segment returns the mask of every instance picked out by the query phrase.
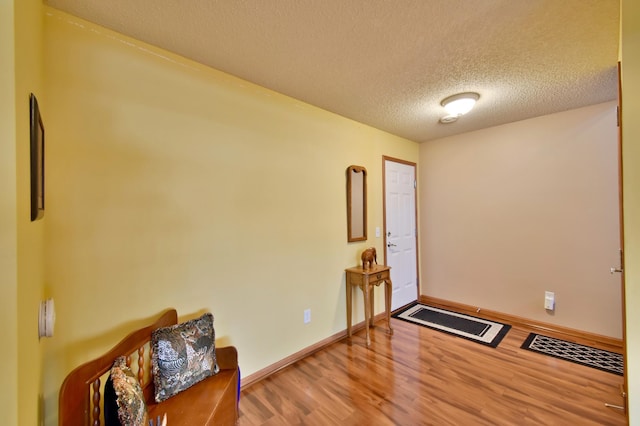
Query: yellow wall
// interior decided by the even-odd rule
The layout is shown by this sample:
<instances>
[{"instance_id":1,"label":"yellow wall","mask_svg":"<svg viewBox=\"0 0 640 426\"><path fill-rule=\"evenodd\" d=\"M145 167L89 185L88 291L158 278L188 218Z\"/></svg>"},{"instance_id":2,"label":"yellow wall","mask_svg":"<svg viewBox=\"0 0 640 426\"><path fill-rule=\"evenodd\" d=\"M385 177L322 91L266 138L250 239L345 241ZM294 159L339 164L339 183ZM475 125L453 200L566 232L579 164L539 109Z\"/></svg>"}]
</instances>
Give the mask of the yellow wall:
<instances>
[{"instance_id":1,"label":"yellow wall","mask_svg":"<svg viewBox=\"0 0 640 426\"><path fill-rule=\"evenodd\" d=\"M0 323L5 324L0 329L0 339L4 342L3 361L0 365L0 410L9 425L17 424L18 412L17 386L18 374L16 367L18 358L17 337L17 279L16 186L16 143L15 65L14 5L12 1L0 0L0 195L0 257L0 318Z\"/></svg>"},{"instance_id":2,"label":"yellow wall","mask_svg":"<svg viewBox=\"0 0 640 426\"><path fill-rule=\"evenodd\" d=\"M609 102L431 141L420 145L421 250L422 294L615 338L622 338L621 287L620 275L610 275L610 267L619 264L619 218L616 102ZM551 314L544 309L544 291L553 291L556 297L556 310Z\"/></svg>"},{"instance_id":3,"label":"yellow wall","mask_svg":"<svg viewBox=\"0 0 640 426\"><path fill-rule=\"evenodd\" d=\"M214 312L218 344L237 345L243 375L249 375L346 328L344 268L355 265L363 248L374 245L382 252L382 239L371 238L366 242L347 244L345 169L352 164L365 166L369 173L369 236L382 224L382 155L417 162L418 145L322 110L192 62L51 9L45 9L45 80L49 104L56 106L47 110L47 182L46 277L57 308L56 336L46 342L45 400L47 423L54 424L58 387L71 368L111 347L132 325L173 305L184 318L206 311ZM356 298L356 320L363 320L361 297ZM311 324L303 325L303 310L311 308Z\"/></svg>"},{"instance_id":4,"label":"yellow wall","mask_svg":"<svg viewBox=\"0 0 640 426\"><path fill-rule=\"evenodd\" d=\"M40 0L2 1L0 8L0 120L2 132L0 146L0 191L2 195L0 205L0 281L2 285L1 302L4 355L0 395L3 424L35 425L41 419L39 402L42 386L42 348L37 337L37 313L44 285L44 221L30 223L29 168L29 92L39 95L42 105L46 106L42 85L42 5Z\"/></svg>"},{"instance_id":5,"label":"yellow wall","mask_svg":"<svg viewBox=\"0 0 640 426\"><path fill-rule=\"evenodd\" d=\"M628 401L630 425L640 425L640 223L640 122L638 118L640 114L640 3L634 0L622 0L622 45L621 62L622 66L623 144L624 231L625 246L626 312L627 361L631 361L627 364Z\"/></svg>"}]
</instances>

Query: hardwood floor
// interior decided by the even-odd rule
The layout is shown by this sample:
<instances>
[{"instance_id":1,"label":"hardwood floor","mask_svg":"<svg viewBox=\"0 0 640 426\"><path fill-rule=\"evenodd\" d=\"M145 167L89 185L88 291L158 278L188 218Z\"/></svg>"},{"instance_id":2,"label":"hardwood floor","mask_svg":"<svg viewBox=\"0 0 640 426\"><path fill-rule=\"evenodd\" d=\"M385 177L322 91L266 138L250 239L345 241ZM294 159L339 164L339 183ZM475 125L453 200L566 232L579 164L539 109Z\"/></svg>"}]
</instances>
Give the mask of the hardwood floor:
<instances>
[{"instance_id":1,"label":"hardwood floor","mask_svg":"<svg viewBox=\"0 0 640 426\"><path fill-rule=\"evenodd\" d=\"M393 336L386 335L383 322L378 322L371 334L372 346L366 349L363 329L354 335L351 345L344 339L244 389L240 398L240 426L265 425L523 425L626 425L626 417L621 410L605 407L604 403L622 405L619 387L622 383L622 377L519 348L529 332L522 329L512 328L496 349L392 318Z\"/></svg>"}]
</instances>

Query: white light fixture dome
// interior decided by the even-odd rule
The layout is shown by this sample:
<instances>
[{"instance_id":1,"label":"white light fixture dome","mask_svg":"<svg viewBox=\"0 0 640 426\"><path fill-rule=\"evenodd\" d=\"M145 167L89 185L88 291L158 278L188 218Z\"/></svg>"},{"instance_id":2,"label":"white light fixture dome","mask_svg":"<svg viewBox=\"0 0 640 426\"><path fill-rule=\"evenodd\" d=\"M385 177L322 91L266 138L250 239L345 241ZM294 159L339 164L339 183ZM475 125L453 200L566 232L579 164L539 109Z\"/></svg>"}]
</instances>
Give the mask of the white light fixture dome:
<instances>
[{"instance_id":1,"label":"white light fixture dome","mask_svg":"<svg viewBox=\"0 0 640 426\"><path fill-rule=\"evenodd\" d=\"M467 113L472 109L479 98L479 94L474 92L466 92L450 96L442 100L441 104L445 109L449 115L439 120L444 123L454 122L459 117Z\"/></svg>"}]
</instances>

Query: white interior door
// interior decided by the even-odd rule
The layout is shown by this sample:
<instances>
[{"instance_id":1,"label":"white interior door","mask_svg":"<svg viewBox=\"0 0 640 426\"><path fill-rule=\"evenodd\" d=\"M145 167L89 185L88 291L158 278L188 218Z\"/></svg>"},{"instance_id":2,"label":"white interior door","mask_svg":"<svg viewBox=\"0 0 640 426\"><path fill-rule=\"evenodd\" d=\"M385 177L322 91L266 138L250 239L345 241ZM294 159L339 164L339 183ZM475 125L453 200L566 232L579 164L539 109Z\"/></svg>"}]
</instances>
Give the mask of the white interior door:
<instances>
[{"instance_id":1,"label":"white interior door","mask_svg":"<svg viewBox=\"0 0 640 426\"><path fill-rule=\"evenodd\" d=\"M417 237L416 214L416 169L415 164L384 158L385 206L385 227L386 265L391 266L391 279L393 283L392 302L392 311L417 300L418 293L417 270Z\"/></svg>"}]
</instances>

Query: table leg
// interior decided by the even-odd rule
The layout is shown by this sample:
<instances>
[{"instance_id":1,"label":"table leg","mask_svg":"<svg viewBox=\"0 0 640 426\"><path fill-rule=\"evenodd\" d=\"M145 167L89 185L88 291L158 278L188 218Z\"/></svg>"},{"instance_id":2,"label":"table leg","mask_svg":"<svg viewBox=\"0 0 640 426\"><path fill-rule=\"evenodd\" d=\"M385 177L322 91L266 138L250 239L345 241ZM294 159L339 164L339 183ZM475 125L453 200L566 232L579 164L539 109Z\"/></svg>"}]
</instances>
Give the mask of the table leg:
<instances>
[{"instance_id":1,"label":"table leg","mask_svg":"<svg viewBox=\"0 0 640 426\"><path fill-rule=\"evenodd\" d=\"M347 318L347 334L349 339L351 339L352 333L351 327L352 317L352 287L350 277L350 275L347 271L346 278L346 296Z\"/></svg>"},{"instance_id":2,"label":"table leg","mask_svg":"<svg viewBox=\"0 0 640 426\"><path fill-rule=\"evenodd\" d=\"M370 339L370 329L369 324L371 316L370 293L371 287L370 289L369 281L368 277L365 277L362 289L364 294L365 320L366 340L366 344L368 348L371 342Z\"/></svg>"},{"instance_id":3,"label":"table leg","mask_svg":"<svg viewBox=\"0 0 640 426\"><path fill-rule=\"evenodd\" d=\"M393 329L391 328L390 317L391 302L392 288L392 282L390 278L385 281L385 308L387 321L388 329L389 334L393 334Z\"/></svg>"},{"instance_id":4,"label":"table leg","mask_svg":"<svg viewBox=\"0 0 640 426\"><path fill-rule=\"evenodd\" d=\"M368 327L374 327L374 321L375 311L374 307L375 305L374 301L375 295L375 288L377 284L375 285L370 285L369 291L370 293L370 301L369 299L370 313L369 321L367 324Z\"/></svg>"}]
</instances>

